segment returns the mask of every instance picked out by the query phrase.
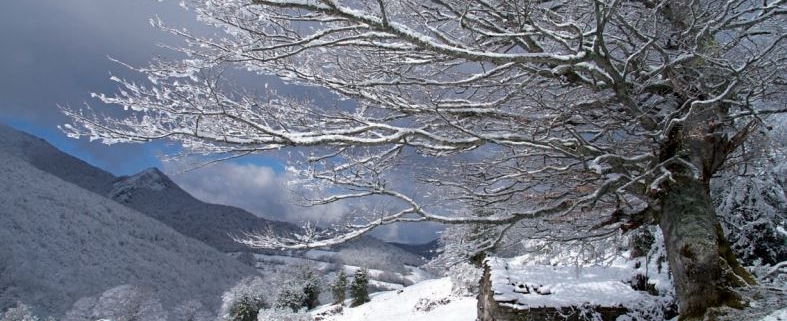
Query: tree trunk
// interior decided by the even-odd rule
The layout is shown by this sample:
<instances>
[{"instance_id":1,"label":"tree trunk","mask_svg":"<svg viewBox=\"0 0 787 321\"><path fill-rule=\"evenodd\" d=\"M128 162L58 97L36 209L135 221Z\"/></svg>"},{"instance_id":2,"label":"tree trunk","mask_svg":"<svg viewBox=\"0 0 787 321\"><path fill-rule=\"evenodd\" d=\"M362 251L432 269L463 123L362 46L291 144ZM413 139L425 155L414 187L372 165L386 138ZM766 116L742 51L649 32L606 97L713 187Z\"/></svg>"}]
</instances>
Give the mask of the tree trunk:
<instances>
[{"instance_id":1,"label":"tree trunk","mask_svg":"<svg viewBox=\"0 0 787 321\"><path fill-rule=\"evenodd\" d=\"M669 185L664 200L659 224L664 234L668 260L672 274L679 306L680 320L701 320L708 308L724 305L742 308L741 299L731 288L755 283L753 279L738 263L734 255L730 252L720 226L711 200L708 182L686 175L674 176L675 181Z\"/></svg>"}]
</instances>

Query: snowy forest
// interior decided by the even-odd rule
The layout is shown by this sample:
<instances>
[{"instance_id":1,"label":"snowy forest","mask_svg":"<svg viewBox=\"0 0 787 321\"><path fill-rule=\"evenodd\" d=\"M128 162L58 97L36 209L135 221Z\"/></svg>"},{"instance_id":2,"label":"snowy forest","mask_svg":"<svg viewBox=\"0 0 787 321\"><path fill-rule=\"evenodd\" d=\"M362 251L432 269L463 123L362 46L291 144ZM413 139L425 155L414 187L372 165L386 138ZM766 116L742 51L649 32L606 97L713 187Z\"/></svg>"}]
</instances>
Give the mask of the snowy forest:
<instances>
[{"instance_id":1,"label":"snowy forest","mask_svg":"<svg viewBox=\"0 0 787 321\"><path fill-rule=\"evenodd\" d=\"M92 94L102 104L60 107L71 121L59 128L71 138L86 138L108 144L163 141L181 146L181 155L205 166L262 154L283 155L292 191L302 196L302 206L319 208L339 204L348 209L343 221L327 226L308 222L297 228L244 230L232 239L256 252L235 255L254 268L263 260L281 267L240 281L221 295L219 312L207 311L194 304L171 309L153 301L144 289L124 284L74 307L64 320L85 320L112 309L112 317L146 320L394 320L398 318L460 320L787 320L787 75L787 0L735 0L377 0L183 0L180 4L217 33L204 36L157 17L151 23L185 41L184 46L171 46L181 59L155 59L141 67L117 61L145 79L110 78L119 90ZM428 263L378 253L364 266L365 247L340 249L346 242L358 242L377 229L402 224L440 224L439 248ZM273 76L320 96L296 95L271 89L263 79ZM36 319L22 302L2 315L1 321ZM308 264L290 256L263 256L284 252L324 257ZM234 76L257 75L261 82L243 86ZM391 316L402 305L408 313Z\"/></svg>"}]
</instances>

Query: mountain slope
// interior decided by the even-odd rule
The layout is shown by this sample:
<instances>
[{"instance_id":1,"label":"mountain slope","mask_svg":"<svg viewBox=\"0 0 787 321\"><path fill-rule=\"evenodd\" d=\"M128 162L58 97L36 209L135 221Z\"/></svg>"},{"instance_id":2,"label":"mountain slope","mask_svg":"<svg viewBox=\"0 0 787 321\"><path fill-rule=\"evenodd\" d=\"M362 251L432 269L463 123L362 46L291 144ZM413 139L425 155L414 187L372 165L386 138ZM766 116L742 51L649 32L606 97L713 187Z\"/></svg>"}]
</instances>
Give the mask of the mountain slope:
<instances>
[{"instance_id":1,"label":"mountain slope","mask_svg":"<svg viewBox=\"0 0 787 321\"><path fill-rule=\"evenodd\" d=\"M430 260L437 256L440 246L439 241L436 239L427 243L417 244L409 244L392 242L388 242L388 243L418 256L425 258L426 260Z\"/></svg>"},{"instance_id":2,"label":"mountain slope","mask_svg":"<svg viewBox=\"0 0 787 321\"><path fill-rule=\"evenodd\" d=\"M251 250L246 246L235 242L230 235L241 235L245 232L260 231L271 229L281 233L298 230L295 225L288 223L268 220L254 215L240 208L203 202L193 197L182 189L156 168L150 168L132 176L120 178L111 188L109 195L113 200L144 213L166 224L183 234L194 238L225 252L238 252Z\"/></svg>"},{"instance_id":3,"label":"mountain slope","mask_svg":"<svg viewBox=\"0 0 787 321\"><path fill-rule=\"evenodd\" d=\"M292 232L300 229L294 224L264 219L237 207L206 203L195 198L181 188L162 172L155 168L150 168L131 176L117 177L57 149L42 139L0 124L0 151L5 151L30 163L37 168L102 196L107 197L164 223L182 234L203 242L223 252L236 252L253 251L259 253L276 254L276 251L254 250L235 242L230 235L240 235L246 232L272 230L282 233ZM369 267L398 266L400 270L404 264L417 266L425 262L416 255L410 255L399 248L382 243L379 239L367 236L336 248L350 264Z\"/></svg>"},{"instance_id":4,"label":"mountain slope","mask_svg":"<svg viewBox=\"0 0 787 321\"><path fill-rule=\"evenodd\" d=\"M249 248L233 241L229 234L240 234L244 232L265 230L269 228L284 232L295 230L295 226L288 223L264 219L239 208L202 202L186 192L157 169L151 168L134 175L119 178L103 170L59 150L42 139L14 129L4 124L0 124L0 150L26 161L41 170L100 195L109 197L160 221L187 236L192 237L225 252L249 251Z\"/></svg>"},{"instance_id":5,"label":"mountain slope","mask_svg":"<svg viewBox=\"0 0 787 321\"><path fill-rule=\"evenodd\" d=\"M207 307L214 310L218 307L221 294L243 277L256 274L254 270L199 242L183 236L160 222L35 168L29 164L0 150L0 245L0 301L0 310L10 307L18 300L33 306L40 315L63 315L75 301L86 296L95 296L112 287L124 284L133 284L152 289L166 308L191 299L199 300Z\"/></svg>"},{"instance_id":6,"label":"mountain slope","mask_svg":"<svg viewBox=\"0 0 787 321\"><path fill-rule=\"evenodd\" d=\"M22 132L0 123L0 150L19 158L31 164L37 168L88 190L102 195L106 193L116 179L114 175L59 150L41 138Z\"/></svg>"},{"instance_id":7,"label":"mountain slope","mask_svg":"<svg viewBox=\"0 0 787 321\"><path fill-rule=\"evenodd\" d=\"M361 236L359 238L338 246L336 258L343 264L359 266L376 269L385 270L396 272L405 272L404 265L417 266L421 266L427 262L423 258L391 244L380 240L371 236Z\"/></svg>"}]
</instances>

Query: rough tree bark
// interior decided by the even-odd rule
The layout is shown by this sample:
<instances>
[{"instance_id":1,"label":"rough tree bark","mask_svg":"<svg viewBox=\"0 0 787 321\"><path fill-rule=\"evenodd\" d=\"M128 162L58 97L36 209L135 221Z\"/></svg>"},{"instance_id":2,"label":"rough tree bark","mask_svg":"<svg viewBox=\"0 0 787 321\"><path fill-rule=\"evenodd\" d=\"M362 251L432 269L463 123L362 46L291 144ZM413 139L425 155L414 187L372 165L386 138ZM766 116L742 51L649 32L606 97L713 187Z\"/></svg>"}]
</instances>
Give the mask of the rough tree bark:
<instances>
[{"instance_id":1,"label":"rough tree bark","mask_svg":"<svg viewBox=\"0 0 787 321\"><path fill-rule=\"evenodd\" d=\"M662 158L683 155L684 164L675 165L671 169L673 176L662 197L662 209L658 222L665 237L665 243L678 301L680 306L680 320L701 320L709 308L725 305L733 307L742 308L745 304L733 288L755 283L754 279L738 262L736 257L731 252L722 232L710 195L710 179L724 160L737 141L737 137L729 138L716 132L713 125L714 115L719 115L719 111L709 108L704 112L698 113L687 126L676 128L673 132L668 146L662 149Z\"/></svg>"}]
</instances>

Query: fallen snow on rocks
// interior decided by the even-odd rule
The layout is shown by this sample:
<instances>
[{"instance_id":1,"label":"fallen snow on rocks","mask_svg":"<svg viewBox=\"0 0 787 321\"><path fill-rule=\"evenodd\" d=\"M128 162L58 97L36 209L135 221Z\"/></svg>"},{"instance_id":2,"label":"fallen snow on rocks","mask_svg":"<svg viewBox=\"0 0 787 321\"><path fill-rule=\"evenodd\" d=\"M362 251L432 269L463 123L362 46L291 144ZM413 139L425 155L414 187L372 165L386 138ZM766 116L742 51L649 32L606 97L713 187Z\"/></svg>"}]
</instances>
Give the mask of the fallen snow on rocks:
<instances>
[{"instance_id":1,"label":"fallen snow on rocks","mask_svg":"<svg viewBox=\"0 0 787 321\"><path fill-rule=\"evenodd\" d=\"M634 276L644 272L634 267L633 262L622 260L609 265L577 267L538 265L530 265L519 259L488 258L487 263L490 269L490 275L494 299L502 305L509 306L516 309L582 307L583 306L624 307L637 309L648 308L642 305L664 304L669 297L651 295L647 292L634 290L630 283Z\"/></svg>"}]
</instances>

